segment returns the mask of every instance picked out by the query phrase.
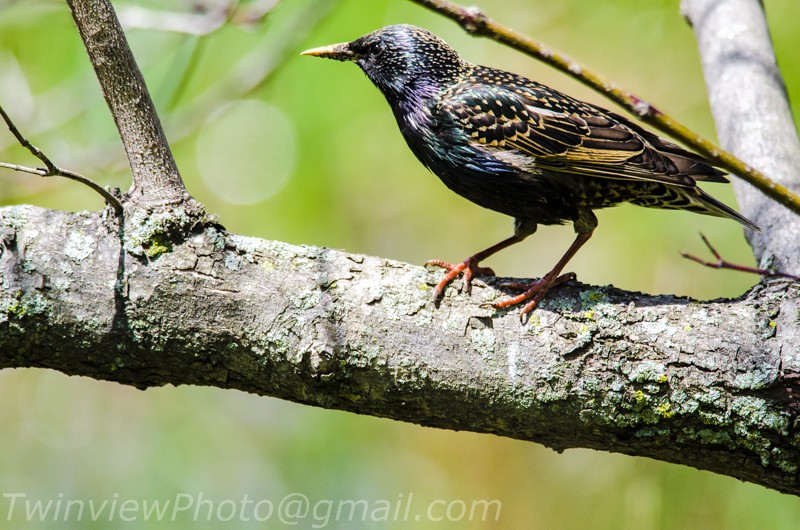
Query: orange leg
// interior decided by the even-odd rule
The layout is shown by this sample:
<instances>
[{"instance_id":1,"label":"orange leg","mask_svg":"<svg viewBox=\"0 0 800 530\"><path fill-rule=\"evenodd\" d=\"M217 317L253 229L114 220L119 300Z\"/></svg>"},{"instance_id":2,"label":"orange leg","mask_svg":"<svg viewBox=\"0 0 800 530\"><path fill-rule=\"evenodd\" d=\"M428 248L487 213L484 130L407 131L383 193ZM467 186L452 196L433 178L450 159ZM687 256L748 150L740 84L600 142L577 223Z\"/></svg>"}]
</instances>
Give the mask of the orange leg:
<instances>
[{"instance_id":1,"label":"orange leg","mask_svg":"<svg viewBox=\"0 0 800 530\"><path fill-rule=\"evenodd\" d=\"M537 305L551 288L576 278L574 273L559 274L575 254L592 236L592 231L586 232L579 232L575 240L553 269L540 279L529 283L522 283L506 284L506 286L523 289L524 292L509 299L492 304L494 308L500 309L529 300L522 310L521 319L525 318Z\"/></svg>"},{"instance_id":2,"label":"orange leg","mask_svg":"<svg viewBox=\"0 0 800 530\"><path fill-rule=\"evenodd\" d=\"M441 267L448 271L435 288L434 293L434 300L438 300L442 295L445 288L450 283L458 276L463 273L465 288L468 293L471 287L471 281L474 276L478 276L487 275L494 276L495 274L491 268L485 267L480 267L478 264L490 256L506 248L523 240L525 236L514 235L489 248L477 253L458 264L452 264L439 260L430 260L425 263L426 266L431 265Z\"/></svg>"}]
</instances>

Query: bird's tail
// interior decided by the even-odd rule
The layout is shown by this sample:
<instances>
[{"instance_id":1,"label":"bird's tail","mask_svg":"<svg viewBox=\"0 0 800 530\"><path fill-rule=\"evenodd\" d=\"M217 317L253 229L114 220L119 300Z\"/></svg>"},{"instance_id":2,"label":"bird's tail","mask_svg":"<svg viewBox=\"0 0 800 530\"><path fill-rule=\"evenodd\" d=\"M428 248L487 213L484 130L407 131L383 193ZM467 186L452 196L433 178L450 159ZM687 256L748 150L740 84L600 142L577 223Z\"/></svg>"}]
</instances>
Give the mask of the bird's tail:
<instances>
[{"instance_id":1,"label":"bird's tail","mask_svg":"<svg viewBox=\"0 0 800 530\"><path fill-rule=\"evenodd\" d=\"M697 186L683 186L652 184L658 188L658 192L644 195L630 199L633 204L650 207L668 209L686 210L702 214L732 219L755 231L760 231L760 228L751 221L705 192Z\"/></svg>"},{"instance_id":2,"label":"bird's tail","mask_svg":"<svg viewBox=\"0 0 800 530\"><path fill-rule=\"evenodd\" d=\"M679 193L689 204L685 209L703 214L733 219L752 230L760 232L760 228L754 223L734 210L705 192L698 187L693 188L676 188Z\"/></svg>"}]
</instances>

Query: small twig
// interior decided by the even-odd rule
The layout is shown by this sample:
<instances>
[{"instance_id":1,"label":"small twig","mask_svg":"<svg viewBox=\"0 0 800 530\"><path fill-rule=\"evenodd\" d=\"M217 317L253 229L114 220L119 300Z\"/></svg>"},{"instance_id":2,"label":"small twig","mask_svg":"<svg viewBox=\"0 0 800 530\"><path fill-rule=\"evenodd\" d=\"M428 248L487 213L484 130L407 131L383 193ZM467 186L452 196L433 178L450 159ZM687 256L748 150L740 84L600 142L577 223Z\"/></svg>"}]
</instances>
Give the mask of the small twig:
<instances>
[{"instance_id":1,"label":"small twig","mask_svg":"<svg viewBox=\"0 0 800 530\"><path fill-rule=\"evenodd\" d=\"M114 209L117 214L121 214L123 210L122 203L107 190L87 177L71 171L63 169L57 166L37 147L32 144L21 134L1 105L0 105L0 114L7 125L10 131L21 145L27 149L36 157L43 162L46 168L32 168L19 165L0 162L0 166L5 168L37 175L42 177L61 176L81 183L89 187L101 195Z\"/></svg>"},{"instance_id":2,"label":"small twig","mask_svg":"<svg viewBox=\"0 0 800 530\"><path fill-rule=\"evenodd\" d=\"M701 232L700 237L709 250L715 257L717 261L705 261L700 258L685 252L680 252L681 256L685 258L710 268L735 270L737 271L757 274L768 277L777 277L800 281L800 277L793 275L777 271L773 269L764 269L751 267L730 263L721 256Z\"/></svg>"},{"instance_id":3,"label":"small twig","mask_svg":"<svg viewBox=\"0 0 800 530\"><path fill-rule=\"evenodd\" d=\"M763 174L670 117L645 100L611 83L595 72L574 61L565 55L541 43L492 20L477 8L465 8L445 0L410 0L456 21L467 32L477 36L486 36L542 61L598 91L635 114L644 122L684 143L752 185L774 200L800 215L800 196L770 179Z\"/></svg>"}]
</instances>

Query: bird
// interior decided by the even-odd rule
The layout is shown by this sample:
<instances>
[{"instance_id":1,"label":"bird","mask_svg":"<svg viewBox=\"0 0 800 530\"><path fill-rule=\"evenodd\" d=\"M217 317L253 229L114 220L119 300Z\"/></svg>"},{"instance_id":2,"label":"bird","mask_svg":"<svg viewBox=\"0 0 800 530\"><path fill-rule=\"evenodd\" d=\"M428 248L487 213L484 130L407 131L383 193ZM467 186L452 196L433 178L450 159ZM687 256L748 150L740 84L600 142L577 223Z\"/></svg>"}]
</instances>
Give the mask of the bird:
<instances>
[{"instance_id":1,"label":"bird","mask_svg":"<svg viewBox=\"0 0 800 530\"><path fill-rule=\"evenodd\" d=\"M575 98L520 75L468 62L443 40L427 30L406 23L384 27L352 41L305 50L304 55L356 63L387 100L406 143L415 156L452 191L480 206L514 218L513 235L455 264L433 259L425 263L447 271L434 289L434 300L439 303L447 286L461 275L467 293L475 276L495 276L493 269L479 265L487 258L533 234L539 225L572 224L577 236L559 261L540 280L503 284L523 292L490 305L499 310L525 302L519 317L524 320L552 288L576 278L575 273L561 273L569 261L591 237L598 223L594 210L626 202L645 207L679 210L732 219L757 232L757 225L702 190L697 182L729 182L714 163L659 136L619 114Z\"/></svg>"}]
</instances>

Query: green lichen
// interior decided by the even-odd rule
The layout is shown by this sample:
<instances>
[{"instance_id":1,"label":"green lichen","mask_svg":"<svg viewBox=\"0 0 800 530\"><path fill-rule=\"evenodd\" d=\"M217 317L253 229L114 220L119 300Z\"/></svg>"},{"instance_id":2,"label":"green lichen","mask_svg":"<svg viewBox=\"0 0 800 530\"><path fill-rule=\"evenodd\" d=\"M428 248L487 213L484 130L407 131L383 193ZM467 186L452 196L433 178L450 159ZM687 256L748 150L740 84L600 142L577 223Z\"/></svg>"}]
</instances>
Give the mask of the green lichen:
<instances>
[{"instance_id":1,"label":"green lichen","mask_svg":"<svg viewBox=\"0 0 800 530\"><path fill-rule=\"evenodd\" d=\"M696 431L692 431L688 429L683 430L690 438L699 440L701 444L710 445L719 445L729 447L733 445L731 437L727 432L723 431L708 429L701 429Z\"/></svg>"},{"instance_id":2,"label":"green lichen","mask_svg":"<svg viewBox=\"0 0 800 530\"><path fill-rule=\"evenodd\" d=\"M47 308L47 300L37 292L27 293L15 292L11 297L0 300L0 322L14 319L20 320L28 316L43 314Z\"/></svg>"},{"instance_id":3,"label":"green lichen","mask_svg":"<svg viewBox=\"0 0 800 530\"><path fill-rule=\"evenodd\" d=\"M197 215L190 215L184 208L178 207L173 209L153 212L138 208L130 212L126 223L127 229L125 235L125 249L133 255L153 258L171 250L171 234L187 233L192 226L196 226L200 222L211 222L213 218L206 216L199 222ZM213 239L214 234L220 234L211 227L206 231L207 235Z\"/></svg>"},{"instance_id":4,"label":"green lichen","mask_svg":"<svg viewBox=\"0 0 800 530\"><path fill-rule=\"evenodd\" d=\"M722 395L720 390L715 388L710 388L704 392L696 393L695 398L698 402L709 404L716 404L720 399Z\"/></svg>"},{"instance_id":5,"label":"green lichen","mask_svg":"<svg viewBox=\"0 0 800 530\"><path fill-rule=\"evenodd\" d=\"M142 245L145 254L148 258L153 259L160 255L171 251L172 245L168 238L163 234L154 234L148 242Z\"/></svg>"},{"instance_id":6,"label":"green lichen","mask_svg":"<svg viewBox=\"0 0 800 530\"><path fill-rule=\"evenodd\" d=\"M485 329L475 329L471 330L469 337L474 349L480 354L482 358L487 359L492 358L495 350L495 335L493 330L484 328Z\"/></svg>"},{"instance_id":7,"label":"green lichen","mask_svg":"<svg viewBox=\"0 0 800 530\"><path fill-rule=\"evenodd\" d=\"M94 253L94 246L95 242L94 238L79 231L75 231L70 233L64 248L64 254L75 262L79 262L84 260Z\"/></svg>"},{"instance_id":8,"label":"green lichen","mask_svg":"<svg viewBox=\"0 0 800 530\"><path fill-rule=\"evenodd\" d=\"M794 459L793 455L780 448L774 448L771 452L771 462L784 472L788 474L795 475L798 469L798 465Z\"/></svg>"},{"instance_id":9,"label":"green lichen","mask_svg":"<svg viewBox=\"0 0 800 530\"><path fill-rule=\"evenodd\" d=\"M749 424L774 431L778 432L783 435L788 434L789 419L785 416L770 409L764 399L753 397L738 397L732 403L730 408L731 412L746 420Z\"/></svg>"},{"instance_id":10,"label":"green lichen","mask_svg":"<svg viewBox=\"0 0 800 530\"><path fill-rule=\"evenodd\" d=\"M581 292L579 296L581 301L581 305L582 309L591 309L595 305L608 303L608 296L601 291L597 290L586 290Z\"/></svg>"},{"instance_id":11,"label":"green lichen","mask_svg":"<svg viewBox=\"0 0 800 530\"><path fill-rule=\"evenodd\" d=\"M225 249L226 243L226 238L224 233L218 230L214 226L210 226L206 229L205 234L207 238L212 244L217 251L221 251Z\"/></svg>"},{"instance_id":12,"label":"green lichen","mask_svg":"<svg viewBox=\"0 0 800 530\"><path fill-rule=\"evenodd\" d=\"M224 257L224 266L229 270L236 271L240 269L242 265L242 258L236 254L231 252L227 252Z\"/></svg>"},{"instance_id":13,"label":"green lichen","mask_svg":"<svg viewBox=\"0 0 800 530\"><path fill-rule=\"evenodd\" d=\"M670 402L663 402L656 407L656 411L662 418L667 419L671 418L674 414Z\"/></svg>"},{"instance_id":14,"label":"green lichen","mask_svg":"<svg viewBox=\"0 0 800 530\"><path fill-rule=\"evenodd\" d=\"M703 410L698 411L698 416L703 423L707 425L716 426L723 426L727 425L727 419L725 415L721 413Z\"/></svg>"},{"instance_id":15,"label":"green lichen","mask_svg":"<svg viewBox=\"0 0 800 530\"><path fill-rule=\"evenodd\" d=\"M639 438L657 438L666 437L670 435L670 429L666 428L650 427L645 427L647 428L640 429L636 431L635 436Z\"/></svg>"},{"instance_id":16,"label":"green lichen","mask_svg":"<svg viewBox=\"0 0 800 530\"><path fill-rule=\"evenodd\" d=\"M633 366L633 367L628 375L629 380L639 383L650 382L662 383L666 381L666 368L664 364L655 361L645 360Z\"/></svg>"},{"instance_id":17,"label":"green lichen","mask_svg":"<svg viewBox=\"0 0 800 530\"><path fill-rule=\"evenodd\" d=\"M33 208L30 206L21 206L15 208L4 214L4 222L11 228L18 231L23 229L28 223L27 211Z\"/></svg>"},{"instance_id":18,"label":"green lichen","mask_svg":"<svg viewBox=\"0 0 800 530\"><path fill-rule=\"evenodd\" d=\"M4 318L0 318L0 322L13 318L20 319L27 315L27 309L18 297L21 293L17 293L17 297L0 301L0 313L6 317Z\"/></svg>"}]
</instances>

